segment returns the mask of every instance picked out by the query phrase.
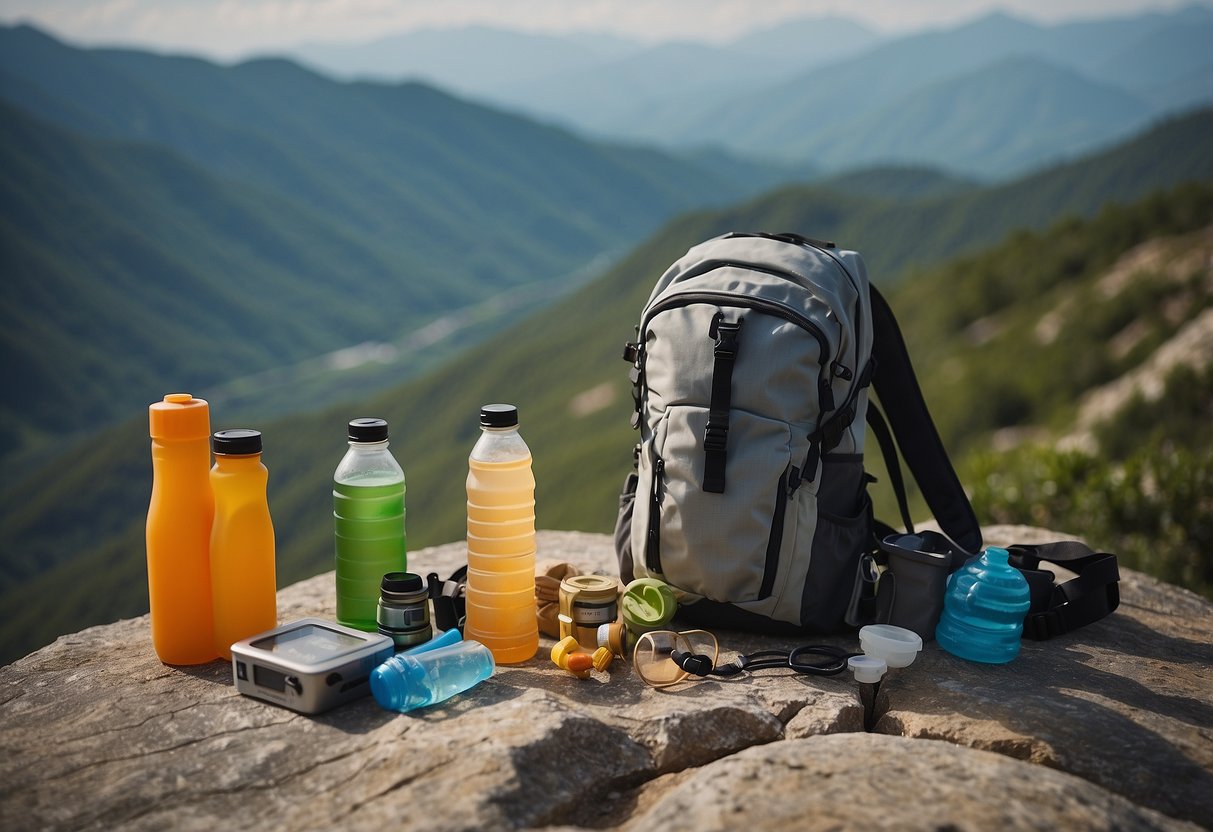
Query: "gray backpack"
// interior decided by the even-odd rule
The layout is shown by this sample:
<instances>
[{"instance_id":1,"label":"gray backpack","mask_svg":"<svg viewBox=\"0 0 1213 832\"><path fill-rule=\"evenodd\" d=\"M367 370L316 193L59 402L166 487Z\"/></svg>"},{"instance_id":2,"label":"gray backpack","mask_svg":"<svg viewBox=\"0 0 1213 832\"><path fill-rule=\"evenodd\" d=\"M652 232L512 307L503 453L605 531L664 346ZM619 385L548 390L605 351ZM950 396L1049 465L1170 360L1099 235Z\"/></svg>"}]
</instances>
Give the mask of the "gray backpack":
<instances>
[{"instance_id":1,"label":"gray backpack","mask_svg":"<svg viewBox=\"0 0 1213 832\"><path fill-rule=\"evenodd\" d=\"M661 276L641 314L637 341L627 344L640 440L634 451L636 467L625 485L615 537L623 580L650 575L674 587L684 618L713 626L770 631L830 632L841 628L863 582L862 557L876 552L879 525L874 522L863 463L866 420L881 440L907 528L910 524L892 435L867 401L873 379L908 463L945 532L965 551L981 549L980 529L928 415L890 310L870 283L860 254L795 235L730 233L695 246Z\"/></svg>"}]
</instances>

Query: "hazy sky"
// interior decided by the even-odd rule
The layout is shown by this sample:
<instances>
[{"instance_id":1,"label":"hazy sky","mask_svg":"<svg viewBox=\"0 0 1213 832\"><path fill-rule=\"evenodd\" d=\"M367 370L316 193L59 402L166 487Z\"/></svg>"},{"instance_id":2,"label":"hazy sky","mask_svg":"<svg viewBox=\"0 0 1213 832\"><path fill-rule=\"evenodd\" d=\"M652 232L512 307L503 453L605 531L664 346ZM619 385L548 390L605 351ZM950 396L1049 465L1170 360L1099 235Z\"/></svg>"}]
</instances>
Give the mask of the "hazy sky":
<instances>
[{"instance_id":1,"label":"hazy sky","mask_svg":"<svg viewBox=\"0 0 1213 832\"><path fill-rule=\"evenodd\" d=\"M847 3L834 0L0 0L0 20L33 22L69 40L85 44L118 43L194 52L217 57L233 57L308 41L361 41L422 27L481 24L532 31L605 31L648 40L676 37L715 41L788 18L831 14L851 17L882 30L908 30L960 22L997 9L1040 22L1177 8L1192 0L869 0Z\"/></svg>"}]
</instances>

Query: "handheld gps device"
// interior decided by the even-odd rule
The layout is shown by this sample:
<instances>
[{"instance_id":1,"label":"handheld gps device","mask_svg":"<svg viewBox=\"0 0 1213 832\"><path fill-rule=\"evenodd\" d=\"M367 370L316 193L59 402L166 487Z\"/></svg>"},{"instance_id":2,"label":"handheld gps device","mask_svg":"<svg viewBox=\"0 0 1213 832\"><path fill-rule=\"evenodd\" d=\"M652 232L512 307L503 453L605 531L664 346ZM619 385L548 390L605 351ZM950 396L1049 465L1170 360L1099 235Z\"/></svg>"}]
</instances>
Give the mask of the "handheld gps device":
<instances>
[{"instance_id":1,"label":"handheld gps device","mask_svg":"<svg viewBox=\"0 0 1213 832\"><path fill-rule=\"evenodd\" d=\"M393 641L383 634L364 632L316 618L304 618L237 642L231 646L234 684L238 692L308 714L320 713L369 693L369 676L372 670L395 653Z\"/></svg>"}]
</instances>

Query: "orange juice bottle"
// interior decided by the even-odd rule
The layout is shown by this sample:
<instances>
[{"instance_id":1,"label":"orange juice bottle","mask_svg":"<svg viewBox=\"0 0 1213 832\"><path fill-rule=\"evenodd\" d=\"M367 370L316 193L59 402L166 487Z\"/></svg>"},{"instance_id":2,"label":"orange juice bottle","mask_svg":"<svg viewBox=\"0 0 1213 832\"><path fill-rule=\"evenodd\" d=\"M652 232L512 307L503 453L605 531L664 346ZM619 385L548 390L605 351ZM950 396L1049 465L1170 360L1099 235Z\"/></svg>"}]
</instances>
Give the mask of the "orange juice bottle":
<instances>
[{"instance_id":1,"label":"orange juice bottle","mask_svg":"<svg viewBox=\"0 0 1213 832\"><path fill-rule=\"evenodd\" d=\"M218 656L213 640L209 546L214 502L207 474L210 462L208 439L210 432L208 403L187 393L171 393L148 407L153 467L153 484L146 526L146 547L152 643L159 659L166 664L189 665L207 663Z\"/></svg>"},{"instance_id":2,"label":"orange juice bottle","mask_svg":"<svg viewBox=\"0 0 1213 832\"><path fill-rule=\"evenodd\" d=\"M518 432L518 413L514 405L494 404L482 407L480 417L482 435L470 453L467 483L467 534L468 556L465 637L480 642L490 649L497 664L521 663L535 656L538 646L537 608L534 576L536 552L534 479L529 448Z\"/></svg>"},{"instance_id":3,"label":"orange juice bottle","mask_svg":"<svg viewBox=\"0 0 1213 832\"><path fill-rule=\"evenodd\" d=\"M261 461L262 435L256 430L236 429L215 432L211 444L216 463L210 472L210 484L214 495L215 513L210 542L215 652L231 661L230 644L277 627L275 559L275 539L266 496L268 473Z\"/></svg>"}]
</instances>

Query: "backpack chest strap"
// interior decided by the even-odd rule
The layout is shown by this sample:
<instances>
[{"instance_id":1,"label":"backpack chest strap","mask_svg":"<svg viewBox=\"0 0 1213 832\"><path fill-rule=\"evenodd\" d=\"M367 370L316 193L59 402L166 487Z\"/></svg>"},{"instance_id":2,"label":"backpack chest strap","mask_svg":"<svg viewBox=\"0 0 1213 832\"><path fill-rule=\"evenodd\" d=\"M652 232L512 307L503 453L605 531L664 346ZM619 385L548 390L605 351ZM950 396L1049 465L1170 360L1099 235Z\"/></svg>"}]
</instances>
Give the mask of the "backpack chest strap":
<instances>
[{"instance_id":1,"label":"backpack chest strap","mask_svg":"<svg viewBox=\"0 0 1213 832\"><path fill-rule=\"evenodd\" d=\"M715 341L711 395L708 418L703 440L705 463L702 487L705 492L724 493L726 484L725 473L727 458L727 447L731 401L732 377L738 350L740 333L744 319L740 318L731 322L724 320L722 312L713 317L709 334Z\"/></svg>"}]
</instances>

